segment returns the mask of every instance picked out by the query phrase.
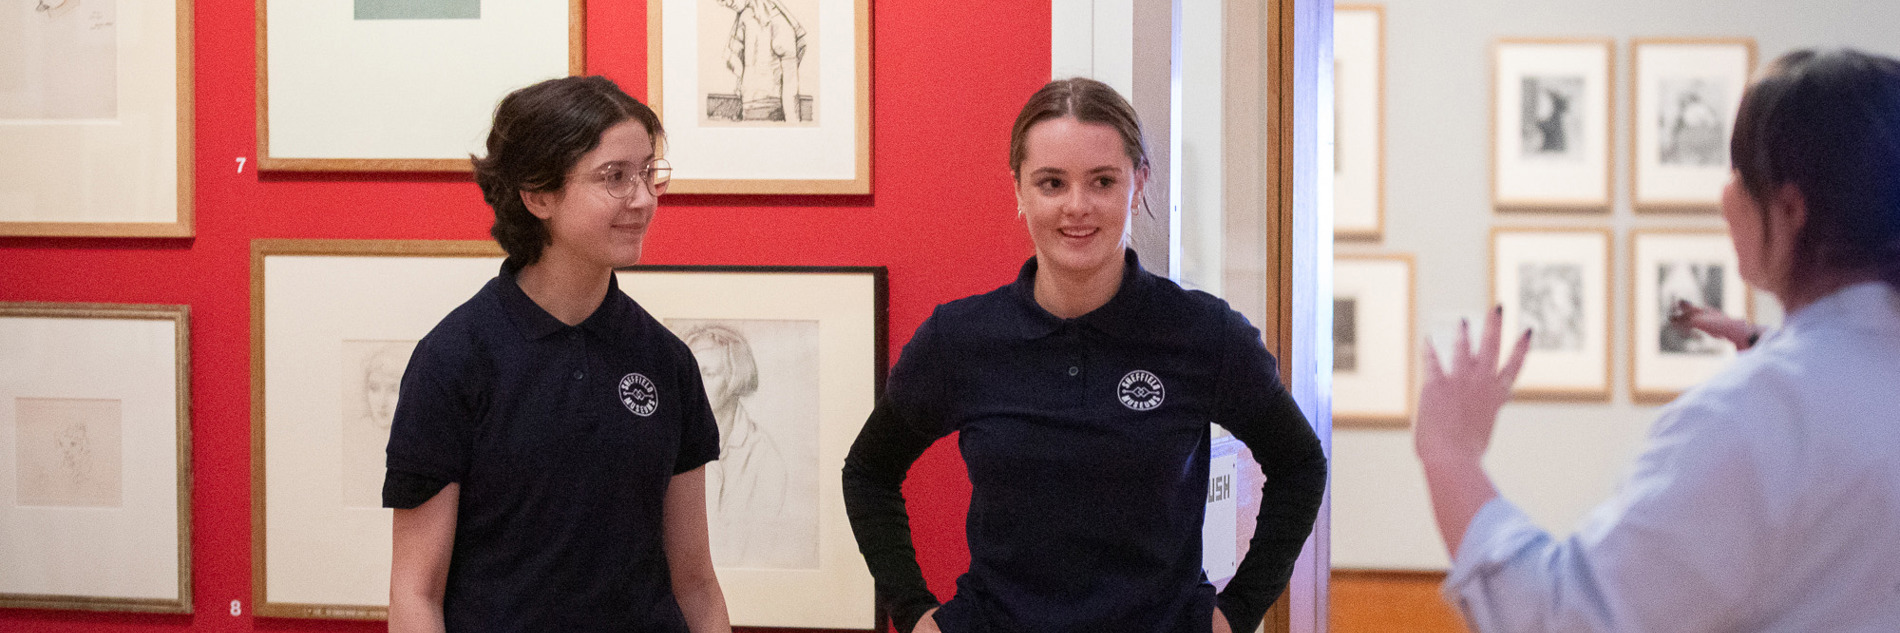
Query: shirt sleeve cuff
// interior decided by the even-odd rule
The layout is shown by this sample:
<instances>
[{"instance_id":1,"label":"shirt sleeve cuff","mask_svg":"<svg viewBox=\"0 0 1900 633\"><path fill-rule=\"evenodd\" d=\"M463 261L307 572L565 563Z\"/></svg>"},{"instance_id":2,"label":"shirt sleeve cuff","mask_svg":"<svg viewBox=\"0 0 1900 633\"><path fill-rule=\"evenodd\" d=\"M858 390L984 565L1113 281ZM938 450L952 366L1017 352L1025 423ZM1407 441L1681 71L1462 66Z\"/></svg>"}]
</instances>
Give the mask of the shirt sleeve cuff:
<instances>
[{"instance_id":1,"label":"shirt sleeve cuff","mask_svg":"<svg viewBox=\"0 0 1900 633\"><path fill-rule=\"evenodd\" d=\"M1542 535L1542 531L1516 506L1499 496L1486 503L1473 518L1453 559L1451 570L1441 590L1444 598L1452 604L1461 604L1460 593L1466 585L1515 557L1520 551L1536 542Z\"/></svg>"}]
</instances>

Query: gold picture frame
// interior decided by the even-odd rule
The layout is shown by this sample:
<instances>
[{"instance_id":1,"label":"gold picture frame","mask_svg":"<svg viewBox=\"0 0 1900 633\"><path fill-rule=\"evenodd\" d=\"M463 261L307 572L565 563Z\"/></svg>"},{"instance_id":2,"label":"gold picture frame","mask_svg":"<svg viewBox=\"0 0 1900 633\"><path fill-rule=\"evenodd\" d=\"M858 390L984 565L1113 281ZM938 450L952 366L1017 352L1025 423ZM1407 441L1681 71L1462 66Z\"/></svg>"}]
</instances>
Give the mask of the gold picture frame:
<instances>
[{"instance_id":1,"label":"gold picture frame","mask_svg":"<svg viewBox=\"0 0 1900 633\"><path fill-rule=\"evenodd\" d=\"M1708 37L1704 38L1634 38L1630 43L1629 126L1628 174L1632 208L1640 213L1711 213L1719 209L1721 191L1730 176L1729 139L1743 92L1756 66L1756 42L1750 37Z\"/></svg>"},{"instance_id":2,"label":"gold picture frame","mask_svg":"<svg viewBox=\"0 0 1900 633\"><path fill-rule=\"evenodd\" d=\"M0 608L16 608L190 614L192 610L191 537L190 306L36 302L0 304L0 427L0 478L10 479L15 498L0 504L0 529L14 545L0 560L0 582L15 590L0 593Z\"/></svg>"},{"instance_id":3,"label":"gold picture frame","mask_svg":"<svg viewBox=\"0 0 1900 633\"><path fill-rule=\"evenodd\" d=\"M867 194L871 193L870 0L737 0L733 9L712 0L648 0L648 102L666 121L674 177L669 194ZM749 56L773 69L770 75L744 73L752 64L726 65L726 55ZM793 90L784 77L801 77ZM786 64L795 64L800 72L784 73ZM787 93L800 105L785 107Z\"/></svg>"},{"instance_id":4,"label":"gold picture frame","mask_svg":"<svg viewBox=\"0 0 1900 633\"><path fill-rule=\"evenodd\" d=\"M1412 417L1416 386L1417 294L1415 257L1408 253L1342 254L1335 256L1334 282L1334 315L1333 422L1340 427L1387 427L1408 425Z\"/></svg>"},{"instance_id":5,"label":"gold picture frame","mask_svg":"<svg viewBox=\"0 0 1900 633\"><path fill-rule=\"evenodd\" d=\"M477 17L458 16L452 19L394 19L358 17L347 3L300 0L256 0L256 124L258 169L268 171L369 172L471 172L470 153L479 153L496 104L507 92L545 79L584 73L585 0L554 2L530 0L489 0L475 4ZM451 66L483 69L475 74L441 72Z\"/></svg>"},{"instance_id":6,"label":"gold picture frame","mask_svg":"<svg viewBox=\"0 0 1900 633\"><path fill-rule=\"evenodd\" d=\"M66 91L74 94L0 100L0 119L13 118L19 123L0 126L0 191L22 194L0 198L0 236L182 238L194 236L194 127L193 2L178 0L150 0L127 12L118 8L36 11L31 2L6 9L28 14L5 30L45 30L40 36L17 32L0 40L0 64L41 65L19 73L43 76L42 85L25 92ZM63 50L30 56L10 48L59 47L98 33L109 33L108 39L81 51ZM90 83L71 75L98 74ZM84 31L84 36L58 30L62 27Z\"/></svg>"},{"instance_id":7,"label":"gold picture frame","mask_svg":"<svg viewBox=\"0 0 1900 633\"><path fill-rule=\"evenodd\" d=\"M1615 89L1615 55L1612 40L1605 38L1501 38L1493 44L1491 118L1491 195L1494 208L1503 211L1540 211L1609 212L1612 191L1613 97Z\"/></svg>"},{"instance_id":8,"label":"gold picture frame","mask_svg":"<svg viewBox=\"0 0 1900 633\"><path fill-rule=\"evenodd\" d=\"M1715 229L1637 229L1629 235L1630 278L1628 303L1630 330L1627 353L1628 384L1633 402L1648 404L1663 404L1721 371L1737 354L1732 345L1697 332L1667 326L1668 298L1682 298L1754 322L1752 290L1739 274L1739 262L1726 231Z\"/></svg>"},{"instance_id":9,"label":"gold picture frame","mask_svg":"<svg viewBox=\"0 0 1900 633\"><path fill-rule=\"evenodd\" d=\"M1491 305L1503 306L1503 340L1513 342L1526 326L1533 330L1530 350L1511 397L1519 400L1607 401L1611 394L1611 267L1613 245L1610 230L1594 228L1543 228L1527 229L1494 227L1491 234L1490 279Z\"/></svg>"}]
</instances>

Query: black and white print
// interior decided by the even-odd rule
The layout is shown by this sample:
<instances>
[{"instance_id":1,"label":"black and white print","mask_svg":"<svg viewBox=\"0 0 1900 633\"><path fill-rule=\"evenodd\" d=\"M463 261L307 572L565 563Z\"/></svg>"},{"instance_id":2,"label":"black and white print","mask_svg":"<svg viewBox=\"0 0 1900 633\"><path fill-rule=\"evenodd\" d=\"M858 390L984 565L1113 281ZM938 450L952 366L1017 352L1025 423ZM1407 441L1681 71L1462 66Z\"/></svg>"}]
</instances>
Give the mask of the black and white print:
<instances>
[{"instance_id":1,"label":"black and white print","mask_svg":"<svg viewBox=\"0 0 1900 633\"><path fill-rule=\"evenodd\" d=\"M1334 371L1354 371L1358 369L1357 328L1357 299L1350 297L1334 298Z\"/></svg>"},{"instance_id":2,"label":"black and white print","mask_svg":"<svg viewBox=\"0 0 1900 633\"><path fill-rule=\"evenodd\" d=\"M1727 102L1727 88L1720 77L1667 77L1659 80L1658 127L1658 159L1661 165L1702 167L1721 166L1726 162L1728 124L1722 105Z\"/></svg>"},{"instance_id":3,"label":"black and white print","mask_svg":"<svg viewBox=\"0 0 1900 633\"><path fill-rule=\"evenodd\" d=\"M1657 304L1660 327L1657 336L1658 350L1665 354L1713 355L1724 352L1724 346L1713 338L1697 330L1672 323L1669 317L1674 313L1679 302L1684 301L1697 306L1720 308L1724 305L1724 266L1719 263L1692 261L1662 261L1656 266L1657 290Z\"/></svg>"},{"instance_id":4,"label":"black and white print","mask_svg":"<svg viewBox=\"0 0 1900 633\"><path fill-rule=\"evenodd\" d=\"M1521 78L1520 144L1522 156L1528 159L1579 161L1583 160L1582 113L1585 78L1579 75L1529 75Z\"/></svg>"},{"instance_id":5,"label":"black and white print","mask_svg":"<svg viewBox=\"0 0 1900 633\"><path fill-rule=\"evenodd\" d=\"M1585 345L1584 323L1583 273L1581 265L1573 263L1521 263L1519 267L1518 303L1520 324L1532 330L1531 346L1534 351L1581 351Z\"/></svg>"},{"instance_id":6,"label":"black and white print","mask_svg":"<svg viewBox=\"0 0 1900 633\"><path fill-rule=\"evenodd\" d=\"M688 345L695 357L721 437L721 457L706 467L707 510L713 559L716 566L779 569L810 569L818 567L818 542L819 322L805 320L721 319L670 319L665 324Z\"/></svg>"}]
</instances>

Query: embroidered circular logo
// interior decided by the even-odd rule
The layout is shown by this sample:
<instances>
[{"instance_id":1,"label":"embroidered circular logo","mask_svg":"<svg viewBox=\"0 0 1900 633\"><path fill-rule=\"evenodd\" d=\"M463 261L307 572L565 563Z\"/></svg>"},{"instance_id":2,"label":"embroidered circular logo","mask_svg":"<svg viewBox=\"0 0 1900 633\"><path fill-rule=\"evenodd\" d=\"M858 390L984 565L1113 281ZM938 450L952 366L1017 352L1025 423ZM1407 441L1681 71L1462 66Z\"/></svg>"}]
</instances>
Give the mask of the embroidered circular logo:
<instances>
[{"instance_id":1,"label":"embroidered circular logo","mask_svg":"<svg viewBox=\"0 0 1900 633\"><path fill-rule=\"evenodd\" d=\"M1118 384L1118 395L1121 403L1131 410L1146 411L1154 409L1161 405L1165 396L1165 390L1161 381L1153 374L1144 370L1134 370L1125 375Z\"/></svg>"},{"instance_id":2,"label":"embroidered circular logo","mask_svg":"<svg viewBox=\"0 0 1900 633\"><path fill-rule=\"evenodd\" d=\"M657 388L647 377L638 373L629 373L620 380L618 386L619 399L630 411L639 416L646 417L654 413L658 405Z\"/></svg>"}]
</instances>

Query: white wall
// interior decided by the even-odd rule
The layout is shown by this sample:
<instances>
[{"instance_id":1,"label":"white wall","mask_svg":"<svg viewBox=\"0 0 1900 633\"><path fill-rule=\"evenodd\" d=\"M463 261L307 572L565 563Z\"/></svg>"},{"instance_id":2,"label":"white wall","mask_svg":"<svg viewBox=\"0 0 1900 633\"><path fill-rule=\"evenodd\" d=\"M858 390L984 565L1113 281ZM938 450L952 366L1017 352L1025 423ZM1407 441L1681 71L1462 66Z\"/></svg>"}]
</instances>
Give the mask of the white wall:
<instances>
[{"instance_id":1,"label":"white wall","mask_svg":"<svg viewBox=\"0 0 1900 633\"><path fill-rule=\"evenodd\" d=\"M1813 0L1797 3L1763 0L1549 0L1533 3L1498 0L1386 0L1387 64L1387 227L1382 242L1338 244L1339 253L1408 252L1416 253L1420 333L1447 330L1463 315L1479 316L1488 301L1488 232L1493 225L1611 227L1616 234L1613 276L1612 399L1607 403L1511 403L1503 411L1486 466L1501 490L1546 528L1565 533L1611 493L1640 449L1656 407L1632 405L1626 385L1628 262L1626 239L1632 227L1721 227L1718 216L1635 217L1628 204L1628 42L1632 37L1743 36L1756 38L1761 64L1795 47L1848 46L1900 56L1900 2L1889 0ZM1494 214L1488 198L1489 151L1490 44L1496 37L1610 36L1618 40L1613 209L1606 215ZM1332 562L1335 568L1444 569L1448 562L1432 520L1408 429L1338 429L1334 430ZM1766 321L1779 320L1769 301L1757 308Z\"/></svg>"}]
</instances>

